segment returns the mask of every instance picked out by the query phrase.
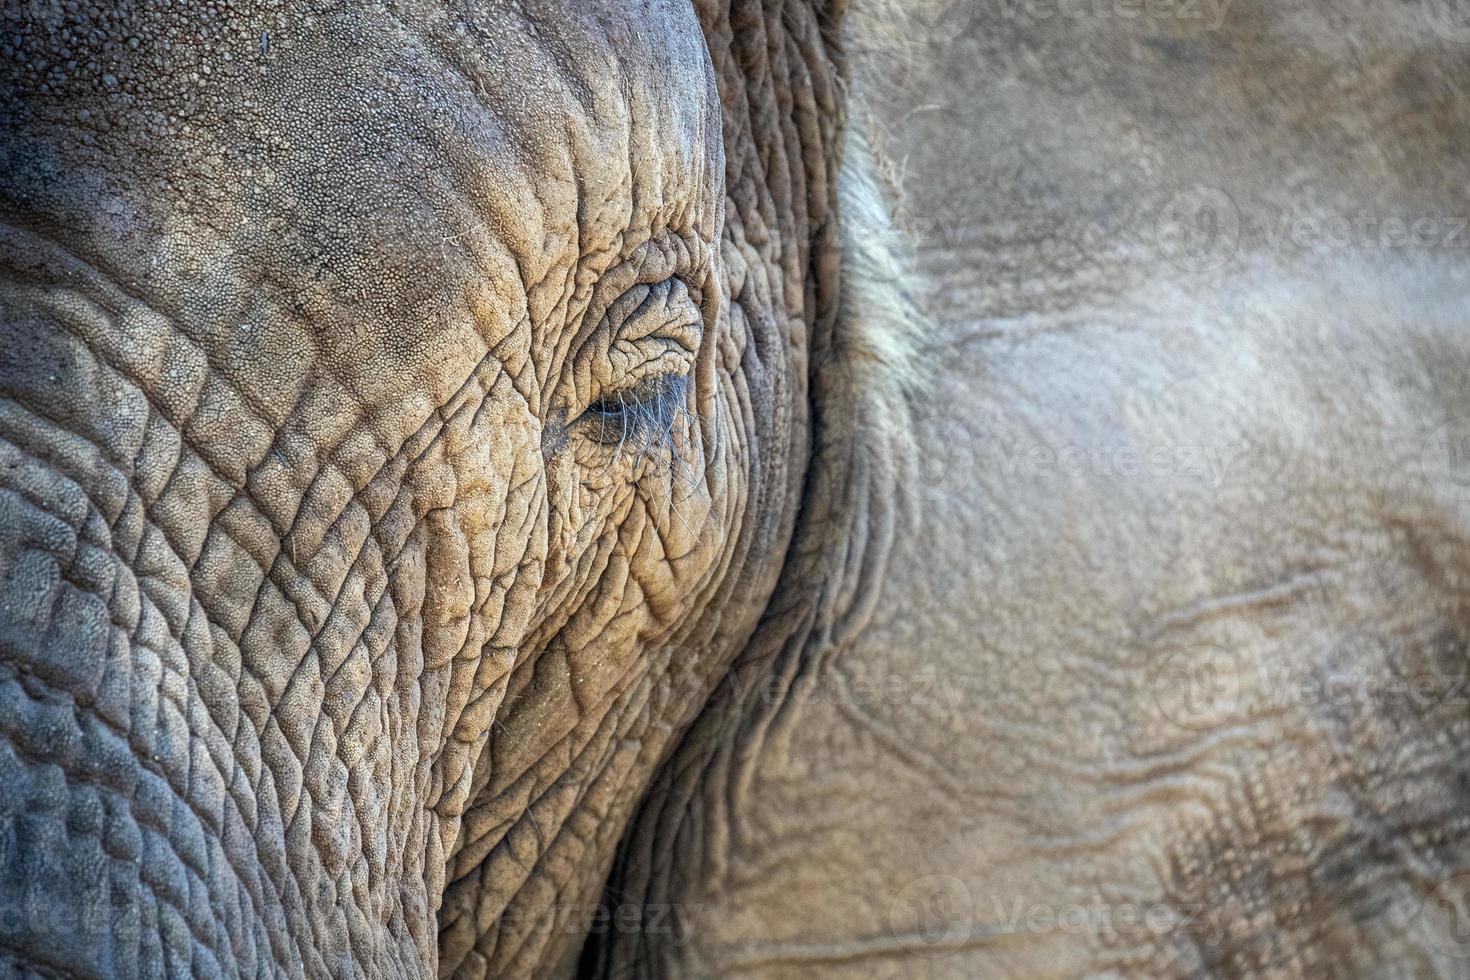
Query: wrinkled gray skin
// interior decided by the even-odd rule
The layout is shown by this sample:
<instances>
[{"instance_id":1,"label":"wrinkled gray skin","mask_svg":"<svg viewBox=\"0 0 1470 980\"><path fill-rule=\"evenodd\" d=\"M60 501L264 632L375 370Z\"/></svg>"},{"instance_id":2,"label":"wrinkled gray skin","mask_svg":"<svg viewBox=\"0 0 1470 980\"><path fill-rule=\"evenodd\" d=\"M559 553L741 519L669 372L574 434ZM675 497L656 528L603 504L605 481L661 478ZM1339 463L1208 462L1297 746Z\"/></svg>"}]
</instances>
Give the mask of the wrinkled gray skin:
<instances>
[{"instance_id":1,"label":"wrinkled gray skin","mask_svg":"<svg viewBox=\"0 0 1470 980\"><path fill-rule=\"evenodd\" d=\"M1470 976L1469 880L1470 742L1470 469L1463 454L1470 425L1470 46L1434 33L1429 15L1453 5L1233 1L1216 29L1184 16L1114 16L1029 16L1057 5L973 4L905 53L880 35L868 89L903 198L898 212L918 240L916 292L931 315L919 356L931 378L915 400L919 516L881 565L882 594L840 643L818 633L786 646L760 669L793 679L783 694L748 698L724 720L708 710L636 824L621 873L626 901L681 904L693 937L684 944L614 941L612 961L658 960L661 974L802 977ZM1290 230L1276 243L1280 221L1341 215L1355 227ZM1239 235L1200 212L1222 192L1234 203Z\"/></svg>"},{"instance_id":2,"label":"wrinkled gray skin","mask_svg":"<svg viewBox=\"0 0 1470 980\"><path fill-rule=\"evenodd\" d=\"M837 250L832 221L840 112L828 11L792 5L778 17L755 4L413 3L284 11L262 5L79 8L41 3L6 9L3 61L0 438L0 972L46 976L568 974L583 942L579 913L596 902L629 816L658 766L752 632L782 568L808 466L810 351L832 347Z\"/></svg>"},{"instance_id":3,"label":"wrinkled gray skin","mask_svg":"<svg viewBox=\"0 0 1470 980\"><path fill-rule=\"evenodd\" d=\"M878 8L848 26L920 251L912 278L897 276L862 162L867 109L844 131L838 13L799 5L597 10L575 3L279 13L250 6L104 13L27 7L5 32L0 388L0 960L8 972L60 975L570 975L631 976L1468 975L1449 875L1467 866L1464 659L1469 501L1452 421L1470 414L1464 251L1272 242L1280 214L1454 219L1467 216L1470 48L1444 40L1411 9L1235 3L1212 30L1183 18L1044 17L1005 5L945 6L928 38L902 46L903 18ZM1221 191L1242 217L1239 235L1206 233ZM646 408L635 420L598 410L621 395Z\"/></svg>"}]
</instances>

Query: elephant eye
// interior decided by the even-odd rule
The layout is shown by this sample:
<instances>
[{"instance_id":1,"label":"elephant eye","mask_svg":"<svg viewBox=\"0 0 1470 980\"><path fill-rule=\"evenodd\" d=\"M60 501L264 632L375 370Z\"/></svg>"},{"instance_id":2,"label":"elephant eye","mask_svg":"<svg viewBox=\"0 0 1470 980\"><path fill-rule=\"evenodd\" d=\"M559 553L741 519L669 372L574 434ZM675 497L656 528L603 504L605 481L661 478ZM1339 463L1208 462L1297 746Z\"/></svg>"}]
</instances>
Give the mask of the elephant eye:
<instances>
[{"instance_id":1,"label":"elephant eye","mask_svg":"<svg viewBox=\"0 0 1470 980\"><path fill-rule=\"evenodd\" d=\"M631 447L639 454L671 443L675 424L685 404L689 383L687 375L664 374L645 379L631 386L603 396L587 408L579 421L589 436L600 444L622 448Z\"/></svg>"}]
</instances>

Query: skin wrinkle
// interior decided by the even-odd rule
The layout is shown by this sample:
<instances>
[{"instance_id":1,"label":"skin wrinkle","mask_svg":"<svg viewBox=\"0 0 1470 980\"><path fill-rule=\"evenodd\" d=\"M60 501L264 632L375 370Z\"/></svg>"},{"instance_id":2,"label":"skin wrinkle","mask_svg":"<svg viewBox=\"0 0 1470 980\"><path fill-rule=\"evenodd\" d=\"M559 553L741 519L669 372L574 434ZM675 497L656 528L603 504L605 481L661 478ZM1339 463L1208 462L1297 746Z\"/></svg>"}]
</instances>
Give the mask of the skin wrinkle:
<instances>
[{"instance_id":1,"label":"skin wrinkle","mask_svg":"<svg viewBox=\"0 0 1470 980\"><path fill-rule=\"evenodd\" d=\"M136 645L141 645L142 641L137 636L135 632L132 638L132 642ZM119 728L113 729L122 737L126 738L127 733ZM163 778L166 778L166 774L159 771L158 775ZM175 642L179 642L179 636L173 636L172 638ZM104 718L104 723L111 725L112 724L108 719ZM136 630L142 623L141 619L138 624L133 628ZM95 501L92 501L92 506L95 507L97 506ZM140 591L139 594L141 598L145 594ZM238 762L236 762L236 770L238 773ZM22 671L23 674L27 674L30 672ZM200 816L203 820L203 815L201 812ZM126 624L117 624L121 626ZM160 828L158 829L162 830L165 828Z\"/></svg>"},{"instance_id":2,"label":"skin wrinkle","mask_svg":"<svg viewBox=\"0 0 1470 980\"><path fill-rule=\"evenodd\" d=\"M156 417L168 419L169 414L164 407L151 397L148 393L144 391L144 396L151 411L156 413ZM231 478L207 460L205 465L209 465L214 476L223 481L230 482ZM109 362L107 366L121 378L127 377L124 369L119 363ZM70 327L77 322L75 318L68 316L57 316L56 321ZM189 427L187 422L175 423L171 421L169 423L178 433ZM156 498L145 501L145 507L152 507L158 502ZM177 473L177 466L181 459L176 457L172 473ZM139 468L135 459L130 467L135 473ZM79 333L74 333L79 340L87 339ZM140 499L144 499L140 494Z\"/></svg>"},{"instance_id":3,"label":"skin wrinkle","mask_svg":"<svg viewBox=\"0 0 1470 980\"><path fill-rule=\"evenodd\" d=\"M33 756L35 761L42 762L46 761L44 757L40 755ZM118 735L126 738L127 733L119 729L114 729ZM160 771L155 770L155 774L161 778L167 778L166 774ZM167 828L161 826L154 828L161 833L165 833ZM205 819L205 814L196 810L196 814L201 820ZM194 868L196 874L202 875L202 869ZM28 672L22 671L23 676L30 676ZM79 713L82 706L78 704L77 709ZM111 724L105 719L103 719L104 724ZM57 689L57 693L66 693Z\"/></svg>"},{"instance_id":4,"label":"skin wrinkle","mask_svg":"<svg viewBox=\"0 0 1470 980\"><path fill-rule=\"evenodd\" d=\"M747 293L733 316L714 247L726 207L712 77L686 71L705 51L699 27L675 6L642 14L641 30L604 38L565 30L575 18L535 5L540 25L577 52L546 69L496 57L456 59L451 78L403 28L425 29L439 53L473 51L454 36L460 12L423 21L414 7L379 25L370 11L272 14L270 46L255 38L182 100L167 73L130 60L119 76L131 102L69 82L45 93L23 72L27 135L65 161L69 180L25 201L28 220L98 257L90 282L123 283L155 316L115 342L129 356L173 334L190 342L158 367L117 359L111 381L132 395L183 394L136 417L132 469L144 492L134 553L118 564L148 601L138 627L173 635L166 662L148 664L168 690L128 708L181 747L203 737L196 715L232 729L234 775L218 774L242 808L243 832L206 832L207 847L248 852L279 894L256 908L202 880L187 910L219 919L199 942L259 945L281 971L395 973L433 966L436 893L460 835L454 820L503 777L495 765L520 742L531 784L565 788L507 826L535 831L529 866L570 902L594 895L638 792L748 632L773 583L804 455L799 404L783 375L807 315ZM543 456L544 419L564 375L545 361L588 313L567 296L587 254L619 259L665 232L701 327L690 398L631 402L636 438L610 454L568 430L568 452ZM450 948L480 966L569 966L577 941L529 929L514 947L496 944L494 908L535 908L497 862L527 857L491 849L481 868L475 931ZM549 694L566 683L577 724L552 747L535 745L535 710L513 711L521 692ZM176 36L190 14L124 11L97 39ZM99 900L92 876L54 873L64 852L41 848L29 873L82 904ZM583 72L580 107L557 106L538 91L528 105L506 96L527 79ZM214 449L208 427L224 424L218 393L231 388L262 424ZM105 161L70 136L78 104L109 114ZM74 217L106 193L125 203L123 229ZM618 373L653 364L629 360L580 374L627 393ZM743 257L747 272L791 251L770 238ZM156 955L187 964L193 951L163 930ZM518 50L518 33L480 33L480 51ZM567 352L567 363L606 356L617 335ZM171 792L189 807L212 792L188 776ZM389 747L371 756L374 779L357 777L362 741ZM167 875L179 859L153 841L149 864ZM595 653L616 671L580 674L576 658ZM655 329L647 309L627 314L632 337ZM247 567L255 587L210 590ZM224 683L200 684L219 656L229 667ZM7 395L27 376L9 364L0 373ZM629 213L588 213L582 204L600 198ZM136 632L124 653L142 658L151 640ZM82 360L96 359L114 339L94 336ZM613 75L623 104L593 83ZM511 178L576 173L576 183ZM259 291L269 298L249 305L227 298ZM28 302L9 279L5 304ZM233 167L237 184L213 179Z\"/></svg>"}]
</instances>

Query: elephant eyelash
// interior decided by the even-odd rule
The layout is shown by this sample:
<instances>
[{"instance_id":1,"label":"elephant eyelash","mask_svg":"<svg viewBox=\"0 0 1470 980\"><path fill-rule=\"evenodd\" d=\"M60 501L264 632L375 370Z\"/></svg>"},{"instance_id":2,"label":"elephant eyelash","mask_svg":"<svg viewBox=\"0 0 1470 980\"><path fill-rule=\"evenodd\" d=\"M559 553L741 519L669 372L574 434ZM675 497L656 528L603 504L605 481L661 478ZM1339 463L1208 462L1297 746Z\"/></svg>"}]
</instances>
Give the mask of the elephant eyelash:
<instances>
[{"instance_id":1,"label":"elephant eyelash","mask_svg":"<svg viewBox=\"0 0 1470 980\"><path fill-rule=\"evenodd\" d=\"M603 445L616 447L618 452L631 449L637 462L651 452L672 446L674 427L684 409L689 386L689 377L682 375L659 375L601 398L586 409L581 419L588 434L593 440Z\"/></svg>"}]
</instances>

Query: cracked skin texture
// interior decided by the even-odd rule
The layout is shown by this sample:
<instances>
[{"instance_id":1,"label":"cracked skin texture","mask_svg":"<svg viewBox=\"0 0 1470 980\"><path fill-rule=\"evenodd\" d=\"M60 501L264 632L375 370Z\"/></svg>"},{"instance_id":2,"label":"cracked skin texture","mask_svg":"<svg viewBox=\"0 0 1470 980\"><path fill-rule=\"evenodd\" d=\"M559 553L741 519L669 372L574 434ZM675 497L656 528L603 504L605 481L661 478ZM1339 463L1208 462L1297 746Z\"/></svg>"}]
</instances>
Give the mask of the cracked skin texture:
<instances>
[{"instance_id":1,"label":"cracked skin texture","mask_svg":"<svg viewBox=\"0 0 1470 980\"><path fill-rule=\"evenodd\" d=\"M1469 414L1461 254L1285 250L1248 234L1228 262L1191 274L1133 222L1196 182L1226 188L1245 211L1464 213L1465 56L1394 7L1232 4L1213 38L1175 22L1007 18L987 4L953 28L952 59L886 73L900 103L943 106L937 133L915 114L915 184L971 223L918 255L930 315L916 365L874 341L901 301L849 288L883 263L835 246L839 11L771 3L590 9L585 5L323 7L9 8L3 51L0 420L0 966L23 975L568 975L584 942L576 918L598 901L647 913L643 928L598 931L580 961L590 975L940 976L1465 975L1417 912L1440 878L1465 866L1465 704L1394 698L1395 680L1465 676L1467 511L1444 461L1422 451L1439 422ZM680 370L690 379L667 440L606 440L588 408ZM1181 702L1170 685L1181 656L1206 659L1229 696ZM1123 471L1122 446L1215 450L1215 471L1173 454L1165 474ZM1103 461L1065 468L1030 449L1103 446Z\"/></svg>"},{"instance_id":2,"label":"cracked skin texture","mask_svg":"<svg viewBox=\"0 0 1470 980\"><path fill-rule=\"evenodd\" d=\"M39 5L7 7L0 98L0 305L0 883L9 904L0 924L3 972L42 976L491 976L567 974L583 941L557 917L595 902L633 804L755 625L781 567L807 459L808 350L831 324L836 245L804 230L830 222L839 117L832 10L805 6L545 3L409 4ZM642 393L679 402L642 407L667 430L608 440L601 405ZM753 39L738 64L728 53L734 31Z\"/></svg>"},{"instance_id":3,"label":"cracked skin texture","mask_svg":"<svg viewBox=\"0 0 1470 980\"><path fill-rule=\"evenodd\" d=\"M903 176L901 218L917 236L915 291L929 316L918 360L926 378L913 402L919 482L912 529L895 535L870 614L834 618L820 598L763 628L739 662L753 680L708 708L648 796L608 890L631 903L682 909L681 929L605 936L598 955L606 976L869 977L1467 977L1470 963L1436 886L1470 865L1466 638L1470 638L1470 501L1439 427L1470 414L1467 232L1456 247L1302 246L1270 240L1282 218L1441 217L1439 241L1470 214L1470 48L1434 35L1423 15L1436 5L1237 2L1213 32L1180 16L1030 17L1026 3L946 6L945 33L906 52L863 35L878 71L853 67ZM1209 267L1183 266L1155 222L1169 200L1199 186L1226 191L1242 217L1238 246ZM793 584L831 563L830 525L798 528Z\"/></svg>"}]
</instances>

